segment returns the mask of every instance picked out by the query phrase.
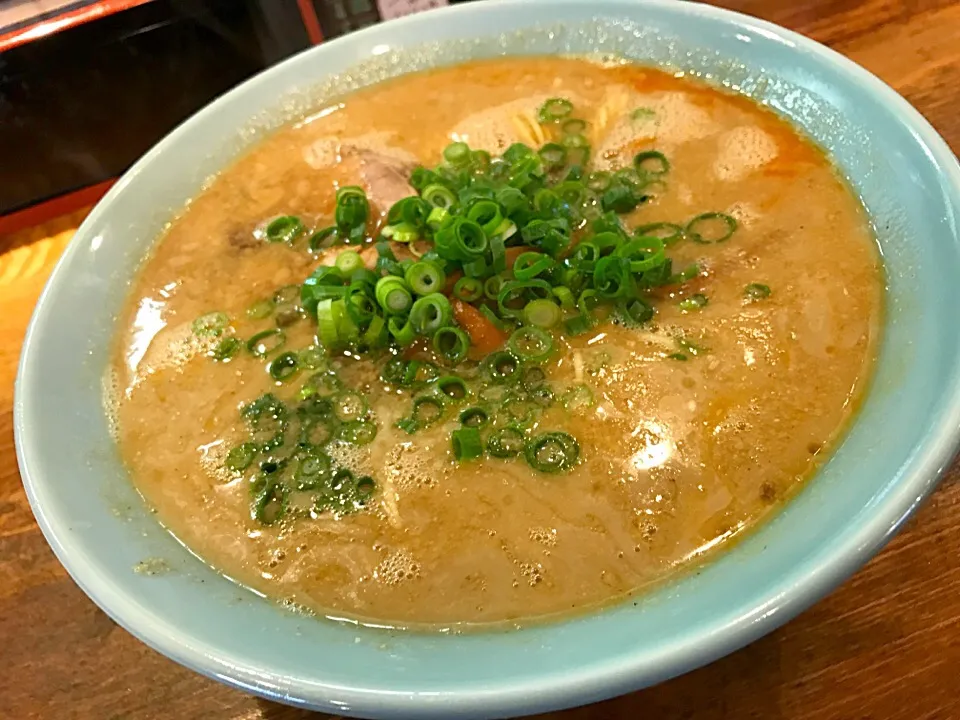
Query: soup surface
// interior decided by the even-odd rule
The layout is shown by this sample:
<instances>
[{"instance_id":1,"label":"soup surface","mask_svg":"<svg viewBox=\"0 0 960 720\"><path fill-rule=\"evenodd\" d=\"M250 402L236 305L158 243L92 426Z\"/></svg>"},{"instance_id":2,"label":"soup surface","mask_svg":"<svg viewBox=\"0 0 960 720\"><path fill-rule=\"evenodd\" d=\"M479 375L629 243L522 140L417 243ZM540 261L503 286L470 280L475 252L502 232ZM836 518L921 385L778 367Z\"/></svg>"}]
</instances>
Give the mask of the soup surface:
<instances>
[{"instance_id":1,"label":"soup surface","mask_svg":"<svg viewBox=\"0 0 960 720\"><path fill-rule=\"evenodd\" d=\"M717 549L764 518L808 478L854 413L871 366L881 309L882 275L864 211L823 154L780 119L746 99L644 67L554 58L509 58L408 75L343 98L267 138L216 177L168 228L135 284L122 321L111 376L110 411L115 415L119 448L138 488L172 532L213 567L260 592L321 614L402 626L442 626L521 621L592 607L636 591ZM420 194L420 200L386 213L399 199Z\"/></svg>"}]
</instances>

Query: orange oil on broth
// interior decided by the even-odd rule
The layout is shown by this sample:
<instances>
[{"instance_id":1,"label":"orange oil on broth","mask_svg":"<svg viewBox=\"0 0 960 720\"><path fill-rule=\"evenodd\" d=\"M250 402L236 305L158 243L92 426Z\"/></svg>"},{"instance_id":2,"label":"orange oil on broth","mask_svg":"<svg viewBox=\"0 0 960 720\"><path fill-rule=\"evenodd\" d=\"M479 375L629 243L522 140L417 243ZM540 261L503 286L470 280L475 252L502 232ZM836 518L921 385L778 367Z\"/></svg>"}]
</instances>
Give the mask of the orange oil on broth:
<instances>
[{"instance_id":1,"label":"orange oil on broth","mask_svg":"<svg viewBox=\"0 0 960 720\"><path fill-rule=\"evenodd\" d=\"M646 68L606 67L573 59L504 59L411 75L365 90L269 137L216 178L168 229L136 282L123 322L113 365L119 447L135 483L167 527L214 568L266 594L326 614L404 625L442 625L518 621L597 606L655 582L760 521L805 481L849 420L869 374L881 307L881 270L863 210L823 155L780 119L746 100ZM706 211L726 211L741 223L731 241L710 247L683 242L670 250L677 268L699 259L707 272L683 290L709 295L702 312L680 312L677 294L660 290L654 322L639 331L607 325L561 343L546 372L558 388L581 380L593 385L598 403L576 414L555 406L545 411L540 427L567 430L580 440L582 463L561 476L533 473L524 462L488 458L457 467L449 453L450 422L409 437L391 425L409 406L409 397L377 394L376 370L350 356L337 360L347 384L368 389L380 429L375 442L354 452L351 462L378 478L377 501L363 513L264 526L251 519L248 479L232 477L222 466L227 450L247 438L237 408L267 391L290 398L298 385L277 387L260 360L243 353L227 364L213 362L190 331L193 319L214 309L226 312L243 338L271 324L247 319L244 310L282 285L301 282L317 264L305 251L256 240L252 231L266 218L291 212L318 226L330 225L335 185L360 182L355 157L341 151L348 146L434 166L452 136L497 153L516 140L539 144L533 110L548 96L569 96L588 118L598 166L626 164L637 150L657 147L673 165L665 192L627 217L628 224L684 220ZM312 343L315 324L302 321L287 329L289 349ZM679 334L706 349L685 361L670 359ZM743 288L754 281L768 284L774 293L764 302L744 303Z\"/></svg>"}]
</instances>

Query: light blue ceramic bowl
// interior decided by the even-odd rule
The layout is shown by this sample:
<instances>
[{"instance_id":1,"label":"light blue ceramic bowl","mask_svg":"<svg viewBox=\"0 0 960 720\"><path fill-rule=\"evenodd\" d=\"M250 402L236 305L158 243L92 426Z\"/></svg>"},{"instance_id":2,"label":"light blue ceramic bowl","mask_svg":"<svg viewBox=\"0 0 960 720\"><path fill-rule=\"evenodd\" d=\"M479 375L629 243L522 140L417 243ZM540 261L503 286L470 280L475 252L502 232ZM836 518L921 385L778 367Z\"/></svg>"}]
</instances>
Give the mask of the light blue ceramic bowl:
<instances>
[{"instance_id":1,"label":"light blue ceramic bowl","mask_svg":"<svg viewBox=\"0 0 960 720\"><path fill-rule=\"evenodd\" d=\"M40 300L24 346L16 397L16 437L22 475L39 524L63 564L89 596L129 631L176 661L212 677L272 699L347 715L420 718L506 716L586 703L646 686L699 666L744 645L786 621L828 592L878 550L928 494L954 453L960 426L960 281L960 170L955 157L924 119L888 87L844 58L804 38L763 22L692 3L626 0L553 0L548 3L490 0L380 25L303 53L241 85L187 121L133 167L88 217L65 253ZM101 407L101 381L115 322L131 278L166 220L216 171L264 129L320 97L409 70L471 57L512 54L599 51L684 70L753 96L791 119L827 148L860 194L877 228L889 281L886 327L875 382L859 418L837 452L802 494L772 521L721 558L637 601L584 617L516 632L452 636L397 634L306 618L286 612L217 575L188 553L149 516L118 461ZM138 561L160 557L172 570L152 577L132 572Z\"/></svg>"}]
</instances>

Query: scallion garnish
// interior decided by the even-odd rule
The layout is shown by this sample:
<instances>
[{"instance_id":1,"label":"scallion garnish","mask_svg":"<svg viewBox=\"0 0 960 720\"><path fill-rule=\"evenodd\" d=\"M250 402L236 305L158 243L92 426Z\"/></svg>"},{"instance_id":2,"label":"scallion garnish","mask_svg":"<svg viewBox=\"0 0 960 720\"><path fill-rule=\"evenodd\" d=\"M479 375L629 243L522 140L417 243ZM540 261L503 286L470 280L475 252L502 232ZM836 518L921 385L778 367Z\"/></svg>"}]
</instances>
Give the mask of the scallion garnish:
<instances>
[{"instance_id":1,"label":"scallion garnish","mask_svg":"<svg viewBox=\"0 0 960 720\"><path fill-rule=\"evenodd\" d=\"M289 215L276 218L267 224L264 232L267 240L270 242L280 242L291 243L306 231L301 219Z\"/></svg>"},{"instance_id":2,"label":"scallion garnish","mask_svg":"<svg viewBox=\"0 0 960 720\"><path fill-rule=\"evenodd\" d=\"M413 302L412 295L404 279L391 275L387 275L378 280L375 290L376 299L382 309L389 315L399 315L405 313L410 309Z\"/></svg>"},{"instance_id":3,"label":"scallion garnish","mask_svg":"<svg viewBox=\"0 0 960 720\"><path fill-rule=\"evenodd\" d=\"M681 310L688 312L701 309L707 305L709 301L706 295L700 293L696 293L680 301L679 306Z\"/></svg>"},{"instance_id":4,"label":"scallion garnish","mask_svg":"<svg viewBox=\"0 0 960 720\"><path fill-rule=\"evenodd\" d=\"M418 295L425 295L442 290L446 282L446 277L442 268L435 262L423 260L412 264L405 270L405 280L412 291Z\"/></svg>"},{"instance_id":5,"label":"scallion garnish","mask_svg":"<svg viewBox=\"0 0 960 720\"><path fill-rule=\"evenodd\" d=\"M633 160L634 167L641 176L645 175L654 178L659 178L669 172L670 168L670 163L664 154L658 151L652 150L638 153Z\"/></svg>"},{"instance_id":6,"label":"scallion garnish","mask_svg":"<svg viewBox=\"0 0 960 720\"><path fill-rule=\"evenodd\" d=\"M750 300L758 300L768 298L772 293L771 288L767 285L759 283L749 283L744 290L744 296Z\"/></svg>"},{"instance_id":7,"label":"scallion garnish","mask_svg":"<svg viewBox=\"0 0 960 720\"><path fill-rule=\"evenodd\" d=\"M273 379L279 382L285 382L293 378L300 370L298 354L291 352L287 352L278 356L271 361L268 366L268 372Z\"/></svg>"},{"instance_id":8,"label":"scallion garnish","mask_svg":"<svg viewBox=\"0 0 960 720\"><path fill-rule=\"evenodd\" d=\"M434 333L432 343L435 352L451 366L457 365L465 359L470 346L469 338L465 332L458 327L446 326L439 329Z\"/></svg>"},{"instance_id":9,"label":"scallion garnish","mask_svg":"<svg viewBox=\"0 0 960 720\"><path fill-rule=\"evenodd\" d=\"M282 330L275 328L256 333L248 340L246 346L249 352L258 357L265 357L279 349L286 343L286 335Z\"/></svg>"},{"instance_id":10,"label":"scallion garnish","mask_svg":"<svg viewBox=\"0 0 960 720\"><path fill-rule=\"evenodd\" d=\"M432 293L416 299L410 310L410 322L416 334L432 336L437 330L452 323L452 309L448 299L440 293Z\"/></svg>"},{"instance_id":11,"label":"scallion garnish","mask_svg":"<svg viewBox=\"0 0 960 720\"><path fill-rule=\"evenodd\" d=\"M694 217L687 225L685 229L685 235L695 242L703 244L712 244L726 241L732 236L738 226L736 219L726 213L714 212L707 212Z\"/></svg>"},{"instance_id":12,"label":"scallion garnish","mask_svg":"<svg viewBox=\"0 0 960 720\"><path fill-rule=\"evenodd\" d=\"M493 382L498 384L510 382L516 380L519 374L521 366L520 361L517 356L509 352L503 351L499 351L488 355L484 362L484 366L488 375Z\"/></svg>"},{"instance_id":13,"label":"scallion garnish","mask_svg":"<svg viewBox=\"0 0 960 720\"><path fill-rule=\"evenodd\" d=\"M199 337L218 337L223 334L230 322L228 316L222 312L210 312L195 319L192 324L192 329L194 334Z\"/></svg>"},{"instance_id":14,"label":"scallion garnish","mask_svg":"<svg viewBox=\"0 0 960 720\"><path fill-rule=\"evenodd\" d=\"M462 427L453 431L451 435L452 450L456 461L464 461L478 458L482 456L483 452L483 447L480 432L477 428L471 427Z\"/></svg>"},{"instance_id":15,"label":"scallion garnish","mask_svg":"<svg viewBox=\"0 0 960 720\"><path fill-rule=\"evenodd\" d=\"M560 322L562 315L561 308L552 300L540 298L531 301L524 307L522 315L524 321L529 324L542 328L552 328Z\"/></svg>"},{"instance_id":16,"label":"scallion garnish","mask_svg":"<svg viewBox=\"0 0 960 720\"><path fill-rule=\"evenodd\" d=\"M250 442L246 442L231 449L227 454L225 462L226 467L237 472L241 472L247 469L253 462L256 456L259 452L259 447L254 443Z\"/></svg>"},{"instance_id":17,"label":"scallion garnish","mask_svg":"<svg viewBox=\"0 0 960 720\"><path fill-rule=\"evenodd\" d=\"M435 386L440 393L450 400L455 402L464 400L468 397L469 393L466 382L461 377L450 375L442 376L435 381Z\"/></svg>"},{"instance_id":18,"label":"scallion garnish","mask_svg":"<svg viewBox=\"0 0 960 720\"><path fill-rule=\"evenodd\" d=\"M485 409L478 406L472 406L460 412L459 421L464 427L479 428L485 427L489 422L489 416Z\"/></svg>"},{"instance_id":19,"label":"scallion garnish","mask_svg":"<svg viewBox=\"0 0 960 720\"><path fill-rule=\"evenodd\" d=\"M528 441L524 448L524 456L529 465L540 472L551 473L558 473L572 468L578 460L580 452L579 445L574 437L564 432L549 432L537 436Z\"/></svg>"},{"instance_id":20,"label":"scallion garnish","mask_svg":"<svg viewBox=\"0 0 960 720\"><path fill-rule=\"evenodd\" d=\"M240 348L242 344L240 340L233 336L229 336L221 339L210 353L213 359L220 362L225 362L230 360L237 352Z\"/></svg>"},{"instance_id":21,"label":"scallion garnish","mask_svg":"<svg viewBox=\"0 0 960 720\"><path fill-rule=\"evenodd\" d=\"M537 115L539 122L544 124L560 122L569 116L573 110L573 105L568 99L562 98L552 98L545 101L543 105L539 108Z\"/></svg>"},{"instance_id":22,"label":"scallion garnish","mask_svg":"<svg viewBox=\"0 0 960 720\"><path fill-rule=\"evenodd\" d=\"M275 305L274 301L269 298L265 298L256 302L249 307L246 312L247 316L252 319L263 319L268 317L273 313Z\"/></svg>"},{"instance_id":23,"label":"scallion garnish","mask_svg":"<svg viewBox=\"0 0 960 720\"><path fill-rule=\"evenodd\" d=\"M494 431L490 435L487 441L486 447L487 453L494 457L501 458L508 458L517 456L524 450L525 444L525 438L522 432L515 428L509 427L505 427Z\"/></svg>"},{"instance_id":24,"label":"scallion garnish","mask_svg":"<svg viewBox=\"0 0 960 720\"><path fill-rule=\"evenodd\" d=\"M541 362L549 356L554 346L553 336L540 327L529 325L517 329L508 340L508 347L521 361L532 362Z\"/></svg>"}]
</instances>

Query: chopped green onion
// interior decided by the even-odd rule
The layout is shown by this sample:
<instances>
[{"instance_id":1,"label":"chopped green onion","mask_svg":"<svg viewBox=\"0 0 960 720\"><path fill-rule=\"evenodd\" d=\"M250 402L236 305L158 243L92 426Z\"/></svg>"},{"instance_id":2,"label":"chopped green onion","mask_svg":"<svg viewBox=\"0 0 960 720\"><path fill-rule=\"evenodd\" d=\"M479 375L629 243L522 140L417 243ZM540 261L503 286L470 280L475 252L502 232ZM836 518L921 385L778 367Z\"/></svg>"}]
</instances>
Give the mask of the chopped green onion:
<instances>
[{"instance_id":1,"label":"chopped green onion","mask_svg":"<svg viewBox=\"0 0 960 720\"><path fill-rule=\"evenodd\" d=\"M467 262L482 257L489 247L489 241L480 224L462 217L457 217L451 224L438 230L435 236L435 249L441 257Z\"/></svg>"},{"instance_id":2,"label":"chopped green onion","mask_svg":"<svg viewBox=\"0 0 960 720\"><path fill-rule=\"evenodd\" d=\"M695 242L703 244L710 244L723 242L729 239L738 227L737 220L728 214L716 212L707 212L694 217L687 225L685 229L685 235Z\"/></svg>"},{"instance_id":3,"label":"chopped green onion","mask_svg":"<svg viewBox=\"0 0 960 720\"><path fill-rule=\"evenodd\" d=\"M450 365L457 365L465 359L470 346L469 336L459 327L446 326L437 330L434 334L432 342L434 350Z\"/></svg>"},{"instance_id":4,"label":"chopped green onion","mask_svg":"<svg viewBox=\"0 0 960 720\"><path fill-rule=\"evenodd\" d=\"M455 285L453 291L454 296L461 300L471 303L480 299L484 293L484 284L476 278L464 277L458 280Z\"/></svg>"},{"instance_id":5,"label":"chopped green onion","mask_svg":"<svg viewBox=\"0 0 960 720\"><path fill-rule=\"evenodd\" d=\"M568 335L573 336L582 334L590 330L592 326L591 318L582 314L578 314L564 320L564 329Z\"/></svg>"},{"instance_id":6,"label":"chopped green onion","mask_svg":"<svg viewBox=\"0 0 960 720\"><path fill-rule=\"evenodd\" d=\"M364 264L359 253L351 250L342 251L336 258L335 265L345 276L348 276L358 269L362 268Z\"/></svg>"},{"instance_id":7,"label":"chopped green onion","mask_svg":"<svg viewBox=\"0 0 960 720\"><path fill-rule=\"evenodd\" d=\"M253 462L256 456L259 452L259 447L254 443L250 442L246 442L233 448L227 454L225 464L228 469L238 472L246 470Z\"/></svg>"},{"instance_id":8,"label":"chopped green onion","mask_svg":"<svg viewBox=\"0 0 960 720\"><path fill-rule=\"evenodd\" d=\"M437 209L447 210L456 203L456 196L451 190L444 186L439 184L434 184L424 188L421 194L421 198ZM428 224L433 224L434 216L432 212L428 220Z\"/></svg>"},{"instance_id":9,"label":"chopped green onion","mask_svg":"<svg viewBox=\"0 0 960 720\"><path fill-rule=\"evenodd\" d=\"M429 382L439 377L439 372L436 366L432 363L413 360L406 364L404 372L402 384L409 387Z\"/></svg>"},{"instance_id":10,"label":"chopped green onion","mask_svg":"<svg viewBox=\"0 0 960 720\"><path fill-rule=\"evenodd\" d=\"M377 434L377 425L373 422L369 420L358 419L343 423L337 430L337 439L351 444L360 445L368 444L374 440Z\"/></svg>"},{"instance_id":11,"label":"chopped green onion","mask_svg":"<svg viewBox=\"0 0 960 720\"><path fill-rule=\"evenodd\" d=\"M680 301L679 306L681 310L687 312L701 309L707 305L709 301L707 297L700 293L696 293Z\"/></svg>"},{"instance_id":12,"label":"chopped green onion","mask_svg":"<svg viewBox=\"0 0 960 720\"><path fill-rule=\"evenodd\" d=\"M281 216L268 223L265 229L265 235L267 240L272 243L279 242L291 243L302 234L306 230L300 219L294 216Z\"/></svg>"},{"instance_id":13,"label":"chopped green onion","mask_svg":"<svg viewBox=\"0 0 960 720\"><path fill-rule=\"evenodd\" d=\"M389 332L399 347L406 347L413 343L416 338L416 333L408 317L402 319L398 316L394 316L389 319L387 327Z\"/></svg>"},{"instance_id":14,"label":"chopped green onion","mask_svg":"<svg viewBox=\"0 0 960 720\"><path fill-rule=\"evenodd\" d=\"M281 519L286 512L287 492L284 485L274 480L264 479L251 504L251 516L264 525L271 525Z\"/></svg>"},{"instance_id":15,"label":"chopped green onion","mask_svg":"<svg viewBox=\"0 0 960 720\"><path fill-rule=\"evenodd\" d=\"M241 346L241 341L235 337L230 336L221 339L211 352L212 359L222 362L227 362L234 356Z\"/></svg>"},{"instance_id":16,"label":"chopped green onion","mask_svg":"<svg viewBox=\"0 0 960 720\"><path fill-rule=\"evenodd\" d=\"M527 442L524 451L525 458L529 465L540 472L551 473L558 473L572 468L576 463L580 455L579 445L574 437L564 432L552 432L539 435Z\"/></svg>"},{"instance_id":17,"label":"chopped green onion","mask_svg":"<svg viewBox=\"0 0 960 720\"><path fill-rule=\"evenodd\" d=\"M262 358L281 348L286 342L286 334L281 330L275 328L260 332L252 336L247 342L247 349L254 355Z\"/></svg>"},{"instance_id":18,"label":"chopped green onion","mask_svg":"<svg viewBox=\"0 0 960 720\"><path fill-rule=\"evenodd\" d=\"M585 184L587 188L597 193L601 193L609 189L612 183L611 173L603 171L592 172L587 176Z\"/></svg>"},{"instance_id":19,"label":"chopped green onion","mask_svg":"<svg viewBox=\"0 0 960 720\"><path fill-rule=\"evenodd\" d=\"M483 452L483 446L479 430L472 427L462 427L453 431L451 435L452 450L456 461L464 461L478 458L482 456Z\"/></svg>"},{"instance_id":20,"label":"chopped green onion","mask_svg":"<svg viewBox=\"0 0 960 720\"><path fill-rule=\"evenodd\" d=\"M368 412L368 406L364 397L360 392L348 389L341 392L332 398L334 415L342 422L347 422L360 419Z\"/></svg>"},{"instance_id":21,"label":"chopped green onion","mask_svg":"<svg viewBox=\"0 0 960 720\"><path fill-rule=\"evenodd\" d=\"M446 277L443 269L433 262L429 261L418 261L408 267L405 273L405 280L415 294L420 295L425 295L442 290L446 282Z\"/></svg>"},{"instance_id":22,"label":"chopped green onion","mask_svg":"<svg viewBox=\"0 0 960 720\"><path fill-rule=\"evenodd\" d=\"M499 205L495 202L487 200L481 200L472 205L466 215L467 219L478 224L488 237L494 235L504 220Z\"/></svg>"},{"instance_id":23,"label":"chopped green onion","mask_svg":"<svg viewBox=\"0 0 960 720\"><path fill-rule=\"evenodd\" d=\"M519 328L512 334L508 341L508 348L523 361L539 362L547 358L552 351L554 343L553 338L550 334L539 327L530 325Z\"/></svg>"},{"instance_id":24,"label":"chopped green onion","mask_svg":"<svg viewBox=\"0 0 960 720\"><path fill-rule=\"evenodd\" d=\"M484 409L478 406L472 406L460 412L459 421L464 427L479 428L486 426L489 422L489 415Z\"/></svg>"},{"instance_id":25,"label":"chopped green onion","mask_svg":"<svg viewBox=\"0 0 960 720\"><path fill-rule=\"evenodd\" d=\"M257 301L247 309L246 313L249 318L254 319L263 319L269 317L273 312L275 305L272 299L267 298Z\"/></svg>"},{"instance_id":26,"label":"chopped green onion","mask_svg":"<svg viewBox=\"0 0 960 720\"><path fill-rule=\"evenodd\" d=\"M357 186L345 186L338 189L336 196L335 219L338 234L344 241L357 243L363 240L369 215L369 204L363 189Z\"/></svg>"},{"instance_id":27,"label":"chopped green onion","mask_svg":"<svg viewBox=\"0 0 960 720\"><path fill-rule=\"evenodd\" d=\"M271 361L268 366L268 372L273 379L279 382L285 382L295 376L299 371L299 362L298 355L293 352L287 352L278 356Z\"/></svg>"},{"instance_id":28,"label":"chopped green onion","mask_svg":"<svg viewBox=\"0 0 960 720\"><path fill-rule=\"evenodd\" d=\"M388 314L397 315L407 312L413 303L411 292L403 279L389 274L379 279L376 285L375 293L377 302Z\"/></svg>"},{"instance_id":29,"label":"chopped green onion","mask_svg":"<svg viewBox=\"0 0 960 720\"><path fill-rule=\"evenodd\" d=\"M638 153L634 158L633 164L638 173L649 176L653 178L658 178L670 171L670 163L664 154L658 151L652 150Z\"/></svg>"},{"instance_id":30,"label":"chopped green onion","mask_svg":"<svg viewBox=\"0 0 960 720\"><path fill-rule=\"evenodd\" d=\"M313 374L308 378L300 392L301 399L315 398L319 395L329 395L338 391L342 386L342 382L336 374L332 371L322 371Z\"/></svg>"},{"instance_id":31,"label":"chopped green onion","mask_svg":"<svg viewBox=\"0 0 960 720\"><path fill-rule=\"evenodd\" d=\"M506 351L497 351L487 356L484 361L484 365L489 376L494 383L506 383L514 381L518 378L520 369L520 361L516 355Z\"/></svg>"},{"instance_id":32,"label":"chopped green onion","mask_svg":"<svg viewBox=\"0 0 960 720\"><path fill-rule=\"evenodd\" d=\"M463 142L453 142L444 149L443 154L444 159L452 165L456 166L463 165L469 162L471 158L471 152L469 146Z\"/></svg>"},{"instance_id":33,"label":"chopped green onion","mask_svg":"<svg viewBox=\"0 0 960 720\"><path fill-rule=\"evenodd\" d=\"M697 356L706 352L706 348L695 343L683 337L678 337L674 339L678 346L687 353Z\"/></svg>"},{"instance_id":34,"label":"chopped green onion","mask_svg":"<svg viewBox=\"0 0 960 720\"><path fill-rule=\"evenodd\" d=\"M274 304L278 306L281 305L299 305L301 294L301 287L297 285L286 285L276 290L272 298Z\"/></svg>"},{"instance_id":35,"label":"chopped green onion","mask_svg":"<svg viewBox=\"0 0 960 720\"><path fill-rule=\"evenodd\" d=\"M528 398L541 407L548 407L553 404L555 397L552 389L546 384L541 384L528 389Z\"/></svg>"},{"instance_id":36,"label":"chopped green onion","mask_svg":"<svg viewBox=\"0 0 960 720\"><path fill-rule=\"evenodd\" d=\"M524 252L517 257L514 263L513 269L514 277L518 280L524 281L529 280L551 269L555 264L554 260L547 255L535 252Z\"/></svg>"},{"instance_id":37,"label":"chopped green onion","mask_svg":"<svg viewBox=\"0 0 960 720\"><path fill-rule=\"evenodd\" d=\"M772 293L771 288L767 285L759 283L749 283L744 290L744 295L750 300L758 300L768 298Z\"/></svg>"},{"instance_id":38,"label":"chopped green onion","mask_svg":"<svg viewBox=\"0 0 960 720\"><path fill-rule=\"evenodd\" d=\"M563 145L567 150L567 162L573 165L585 165L589 159L591 147L586 137L580 134L568 134L563 136L561 141Z\"/></svg>"},{"instance_id":39,"label":"chopped green onion","mask_svg":"<svg viewBox=\"0 0 960 720\"><path fill-rule=\"evenodd\" d=\"M506 280L502 276L496 275L487 279L484 283L484 294L488 299L497 300L500 292Z\"/></svg>"},{"instance_id":40,"label":"chopped green onion","mask_svg":"<svg viewBox=\"0 0 960 720\"><path fill-rule=\"evenodd\" d=\"M317 253L334 245L338 237L338 231L336 226L331 226L317 231L312 234L308 240L308 248L311 253Z\"/></svg>"},{"instance_id":41,"label":"chopped green onion","mask_svg":"<svg viewBox=\"0 0 960 720\"><path fill-rule=\"evenodd\" d=\"M559 302L562 308L569 310L575 308L576 305L574 296L570 289L564 286L557 286L552 288L552 292Z\"/></svg>"},{"instance_id":42,"label":"chopped green onion","mask_svg":"<svg viewBox=\"0 0 960 720\"><path fill-rule=\"evenodd\" d=\"M561 168L566 164L567 154L567 150L563 145L556 143L548 143L540 148L539 153L545 168L549 170L553 170Z\"/></svg>"},{"instance_id":43,"label":"chopped green onion","mask_svg":"<svg viewBox=\"0 0 960 720\"><path fill-rule=\"evenodd\" d=\"M199 337L220 337L229 324L229 318L224 312L211 312L197 318L193 321L192 328L194 334Z\"/></svg>"},{"instance_id":44,"label":"chopped green onion","mask_svg":"<svg viewBox=\"0 0 960 720\"><path fill-rule=\"evenodd\" d=\"M562 397L562 402L565 409L569 411L577 411L594 405L594 395L591 389L586 385L582 384L578 384L569 389Z\"/></svg>"},{"instance_id":45,"label":"chopped green onion","mask_svg":"<svg viewBox=\"0 0 960 720\"><path fill-rule=\"evenodd\" d=\"M339 317L342 304L336 304L331 298L318 302L316 311L318 322L318 337L325 348L332 348L336 346L339 340Z\"/></svg>"},{"instance_id":46,"label":"chopped green onion","mask_svg":"<svg viewBox=\"0 0 960 720\"><path fill-rule=\"evenodd\" d=\"M379 348L387 343L388 326L386 321L383 316L377 314L372 317L366 331L364 332L362 340L365 345L369 348Z\"/></svg>"},{"instance_id":47,"label":"chopped green onion","mask_svg":"<svg viewBox=\"0 0 960 720\"><path fill-rule=\"evenodd\" d=\"M568 99L562 98L552 98L545 101L543 105L539 108L537 115L538 119L541 124L556 123L561 121L570 115L573 110L573 104Z\"/></svg>"},{"instance_id":48,"label":"chopped green onion","mask_svg":"<svg viewBox=\"0 0 960 720\"><path fill-rule=\"evenodd\" d=\"M448 374L437 379L435 384L438 391L448 398L457 401L466 399L469 393L465 382L462 378Z\"/></svg>"},{"instance_id":49,"label":"chopped green onion","mask_svg":"<svg viewBox=\"0 0 960 720\"><path fill-rule=\"evenodd\" d=\"M318 348L313 345L302 350L298 354L298 360L300 365L307 369L315 370L326 366L326 359L324 353Z\"/></svg>"},{"instance_id":50,"label":"chopped green onion","mask_svg":"<svg viewBox=\"0 0 960 720\"><path fill-rule=\"evenodd\" d=\"M411 414L411 418L417 423L417 429L431 425L441 419L443 415L443 403L439 398L427 395L423 395L414 400Z\"/></svg>"},{"instance_id":51,"label":"chopped green onion","mask_svg":"<svg viewBox=\"0 0 960 720\"><path fill-rule=\"evenodd\" d=\"M552 327L560 322L562 313L559 306L551 300L545 299L536 299L531 301L524 307L522 315L525 322L541 328L548 328Z\"/></svg>"},{"instance_id":52,"label":"chopped green onion","mask_svg":"<svg viewBox=\"0 0 960 720\"><path fill-rule=\"evenodd\" d=\"M501 458L508 458L517 456L524 450L525 444L525 439L523 433L518 429L509 427L505 427L494 431L488 439L486 447L487 453L494 457Z\"/></svg>"},{"instance_id":53,"label":"chopped green onion","mask_svg":"<svg viewBox=\"0 0 960 720\"><path fill-rule=\"evenodd\" d=\"M637 297L630 300L622 301L617 304L617 317L624 326L629 327L637 327L647 322L653 318L654 314L654 310L652 306L643 299Z\"/></svg>"},{"instance_id":54,"label":"chopped green onion","mask_svg":"<svg viewBox=\"0 0 960 720\"><path fill-rule=\"evenodd\" d=\"M382 235L396 242L405 243L412 243L420 238L420 231L414 226L408 223L402 222L397 224L384 227L381 231Z\"/></svg>"},{"instance_id":55,"label":"chopped green onion","mask_svg":"<svg viewBox=\"0 0 960 720\"><path fill-rule=\"evenodd\" d=\"M312 448L298 458L298 462L294 475L296 482L296 490L309 490L316 489L321 482L329 476L332 468L332 460L329 455L316 448Z\"/></svg>"},{"instance_id":56,"label":"chopped green onion","mask_svg":"<svg viewBox=\"0 0 960 720\"><path fill-rule=\"evenodd\" d=\"M575 119L569 119L563 122L562 127L562 132L566 134L583 134L587 127L587 122L581 119L573 118Z\"/></svg>"},{"instance_id":57,"label":"chopped green onion","mask_svg":"<svg viewBox=\"0 0 960 720\"><path fill-rule=\"evenodd\" d=\"M376 489L376 482L371 476L364 476L357 479L355 486L360 504L365 504L374 493Z\"/></svg>"},{"instance_id":58,"label":"chopped green onion","mask_svg":"<svg viewBox=\"0 0 960 720\"><path fill-rule=\"evenodd\" d=\"M452 309L448 299L440 293L435 292L421 297L414 302L410 310L410 322L415 332L421 335L431 335L442 327L449 325L452 321Z\"/></svg>"},{"instance_id":59,"label":"chopped green onion","mask_svg":"<svg viewBox=\"0 0 960 720\"><path fill-rule=\"evenodd\" d=\"M658 222L639 226L634 231L634 237L655 237L660 239L666 247L682 239L684 235L684 228L677 224L665 222Z\"/></svg>"},{"instance_id":60,"label":"chopped green onion","mask_svg":"<svg viewBox=\"0 0 960 720\"><path fill-rule=\"evenodd\" d=\"M433 207L421 198L416 196L409 196L398 201L388 210L387 219L388 225L405 224L416 232L424 226Z\"/></svg>"}]
</instances>

